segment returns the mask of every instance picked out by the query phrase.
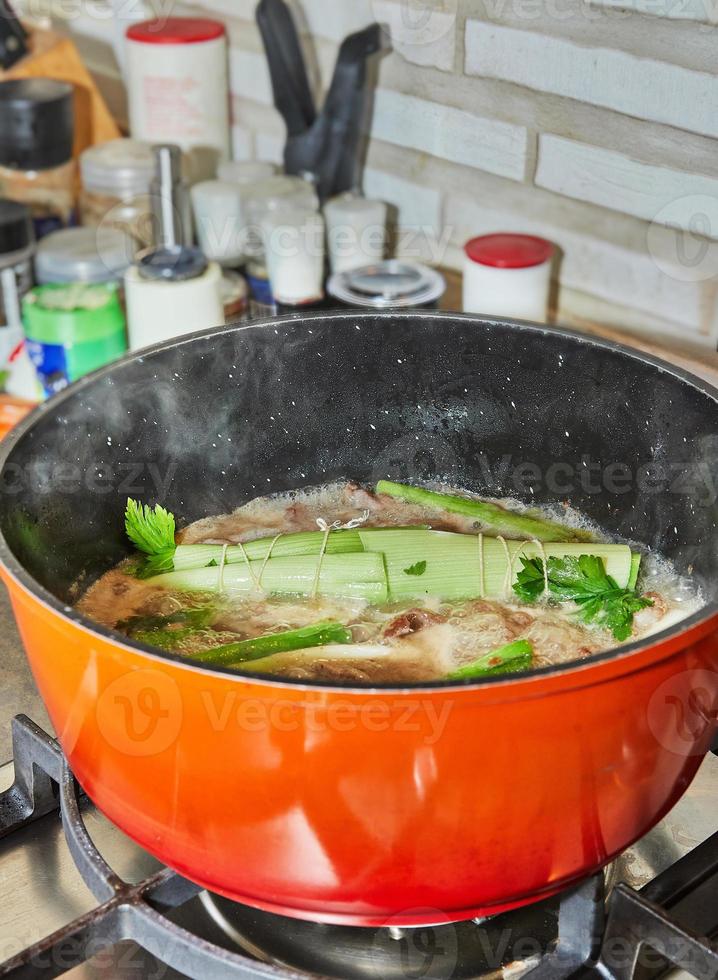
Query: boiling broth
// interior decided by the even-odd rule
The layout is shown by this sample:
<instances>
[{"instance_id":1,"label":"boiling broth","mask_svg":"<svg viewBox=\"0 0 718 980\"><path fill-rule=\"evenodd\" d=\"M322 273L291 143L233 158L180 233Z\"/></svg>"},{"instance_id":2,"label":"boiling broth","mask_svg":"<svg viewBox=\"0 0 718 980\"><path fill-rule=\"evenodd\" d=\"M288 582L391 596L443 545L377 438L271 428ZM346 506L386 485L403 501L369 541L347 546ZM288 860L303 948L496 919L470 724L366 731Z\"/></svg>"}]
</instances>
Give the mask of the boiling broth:
<instances>
[{"instance_id":1,"label":"boiling broth","mask_svg":"<svg viewBox=\"0 0 718 980\"><path fill-rule=\"evenodd\" d=\"M238 670L270 673L292 679L366 684L423 682L447 678L495 650L526 640L532 648L531 666L539 667L579 660L619 644L610 630L580 620L576 603L551 601L523 602L510 587L500 597L477 597L448 602L431 595L401 602L372 602L350 595L272 595L255 588L247 594L226 594L221 586L226 550L216 571L219 587L206 591L174 589L154 578L136 578L136 564L131 558L105 574L83 595L77 607L86 617L138 640L192 659L239 641L271 636L329 621L340 624L350 632L340 645L334 643L287 651L235 665ZM229 546L329 527L402 528L418 526L477 537L483 527L473 517L407 502L345 482L280 495L258 498L229 514L202 519L179 532L178 542L183 545L211 544ZM651 602L634 615L630 639L637 639L690 614L703 604L698 590L658 556L643 555L640 584ZM562 508L561 523L606 541L580 514ZM495 501L514 513L522 509L515 501ZM439 491L470 496L451 488L440 487Z\"/></svg>"}]
</instances>

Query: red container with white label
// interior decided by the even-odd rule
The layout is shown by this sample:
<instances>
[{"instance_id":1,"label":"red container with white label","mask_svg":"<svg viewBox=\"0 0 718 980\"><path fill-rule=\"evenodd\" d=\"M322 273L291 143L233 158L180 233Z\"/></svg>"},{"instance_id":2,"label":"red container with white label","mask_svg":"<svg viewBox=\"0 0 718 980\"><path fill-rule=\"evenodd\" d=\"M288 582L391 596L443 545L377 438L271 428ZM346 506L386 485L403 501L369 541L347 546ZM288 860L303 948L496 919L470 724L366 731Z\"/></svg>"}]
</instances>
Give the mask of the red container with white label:
<instances>
[{"instance_id":1,"label":"red container with white label","mask_svg":"<svg viewBox=\"0 0 718 980\"><path fill-rule=\"evenodd\" d=\"M127 81L131 136L136 139L152 143L175 143L186 152L190 161L190 176L195 179L213 176L220 161L228 157L230 148L227 42L225 26L219 21L206 18L173 17L140 22L127 29Z\"/></svg>"}]
</instances>

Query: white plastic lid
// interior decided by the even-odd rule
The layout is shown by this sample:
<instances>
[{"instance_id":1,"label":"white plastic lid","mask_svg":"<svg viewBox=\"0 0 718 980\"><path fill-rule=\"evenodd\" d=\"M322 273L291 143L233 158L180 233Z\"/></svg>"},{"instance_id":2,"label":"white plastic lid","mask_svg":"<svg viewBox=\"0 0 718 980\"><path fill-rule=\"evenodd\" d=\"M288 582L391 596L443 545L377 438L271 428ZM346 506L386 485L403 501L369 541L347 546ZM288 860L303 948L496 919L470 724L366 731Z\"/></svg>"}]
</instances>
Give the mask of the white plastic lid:
<instances>
[{"instance_id":1,"label":"white plastic lid","mask_svg":"<svg viewBox=\"0 0 718 980\"><path fill-rule=\"evenodd\" d=\"M218 180L242 184L249 184L265 180L274 176L277 170L276 166L270 162L252 161L222 161L218 167L217 174Z\"/></svg>"},{"instance_id":2,"label":"white plastic lid","mask_svg":"<svg viewBox=\"0 0 718 980\"><path fill-rule=\"evenodd\" d=\"M59 230L44 237L39 244L35 259L36 278L39 284L80 282L89 283L111 282L119 280L132 262L136 251L136 244L131 237L119 229L111 227L84 227Z\"/></svg>"},{"instance_id":3,"label":"white plastic lid","mask_svg":"<svg viewBox=\"0 0 718 980\"><path fill-rule=\"evenodd\" d=\"M445 292L446 282L441 273L422 264L396 259L390 259L357 269L333 275L327 285L328 292L335 298L348 305L375 309L417 307L436 302Z\"/></svg>"},{"instance_id":4,"label":"white plastic lid","mask_svg":"<svg viewBox=\"0 0 718 980\"><path fill-rule=\"evenodd\" d=\"M154 157L149 144L129 138L120 138L90 147L80 155L80 167L83 184L86 190L117 197L121 199L149 193L151 183L154 173Z\"/></svg>"}]
</instances>

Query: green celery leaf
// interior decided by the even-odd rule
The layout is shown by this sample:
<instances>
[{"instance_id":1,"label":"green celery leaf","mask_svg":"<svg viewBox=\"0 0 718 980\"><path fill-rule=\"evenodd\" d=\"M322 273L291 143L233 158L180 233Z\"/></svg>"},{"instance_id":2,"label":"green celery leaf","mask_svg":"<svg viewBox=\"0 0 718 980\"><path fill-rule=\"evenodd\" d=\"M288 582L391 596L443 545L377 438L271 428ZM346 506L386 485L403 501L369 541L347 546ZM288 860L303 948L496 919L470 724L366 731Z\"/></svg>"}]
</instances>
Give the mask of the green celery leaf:
<instances>
[{"instance_id":1,"label":"green celery leaf","mask_svg":"<svg viewBox=\"0 0 718 980\"><path fill-rule=\"evenodd\" d=\"M174 552L175 548L175 520L173 515L158 504L154 508L148 505L144 505L128 497L125 515L125 527L128 537L139 550L151 556L160 555L169 551Z\"/></svg>"}]
</instances>

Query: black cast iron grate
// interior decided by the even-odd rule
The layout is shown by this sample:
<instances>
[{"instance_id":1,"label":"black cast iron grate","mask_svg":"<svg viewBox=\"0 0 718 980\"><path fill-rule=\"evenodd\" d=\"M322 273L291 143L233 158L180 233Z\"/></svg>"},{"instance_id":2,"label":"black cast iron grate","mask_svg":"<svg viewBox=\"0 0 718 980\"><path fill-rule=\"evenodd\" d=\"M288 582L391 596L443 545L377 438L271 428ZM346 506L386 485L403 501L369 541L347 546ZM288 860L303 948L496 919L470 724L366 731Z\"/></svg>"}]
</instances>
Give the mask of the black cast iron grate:
<instances>
[{"instance_id":1,"label":"black cast iron grate","mask_svg":"<svg viewBox=\"0 0 718 980\"><path fill-rule=\"evenodd\" d=\"M158 961L195 980L304 980L313 975L262 962L209 942L170 920L166 915L196 897L202 889L166 867L138 884L127 884L110 868L90 838L81 812L79 789L56 741L23 715L13 719L14 785L0 796L0 838L60 808L67 845L86 885L97 900L99 906L1 964L0 978L11 980L46 980L71 970L102 949L130 939L156 957ZM558 906L558 939L525 977L531 980L655 980L671 966L680 967L699 980L718 980L718 943L708 937L718 935L718 832L638 891L621 884L615 888L606 904L602 875L595 876L561 897ZM431 967L423 976L432 977Z\"/></svg>"}]
</instances>

